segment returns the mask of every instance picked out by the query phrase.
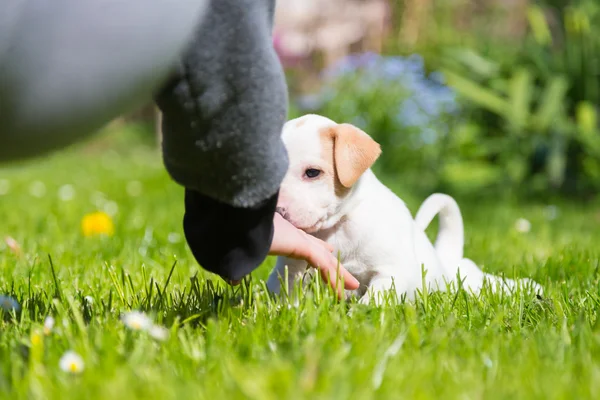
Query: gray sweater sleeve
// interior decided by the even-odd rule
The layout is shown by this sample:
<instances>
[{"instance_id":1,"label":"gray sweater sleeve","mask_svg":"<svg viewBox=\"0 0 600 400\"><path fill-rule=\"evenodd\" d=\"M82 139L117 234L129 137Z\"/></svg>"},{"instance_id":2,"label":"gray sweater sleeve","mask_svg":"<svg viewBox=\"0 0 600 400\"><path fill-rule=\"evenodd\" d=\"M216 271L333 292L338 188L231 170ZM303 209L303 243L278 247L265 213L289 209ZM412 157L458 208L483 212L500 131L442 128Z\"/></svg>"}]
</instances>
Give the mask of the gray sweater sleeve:
<instances>
[{"instance_id":1,"label":"gray sweater sleeve","mask_svg":"<svg viewBox=\"0 0 600 400\"><path fill-rule=\"evenodd\" d=\"M207 12L207 17L194 36L193 41L184 56L177 72L157 96L157 103L163 112L163 151L165 165L173 179L189 189L235 207L252 207L275 195L287 168L287 155L280 136L287 111L287 91L283 71L272 45L271 34L275 0L211 0Z\"/></svg>"},{"instance_id":2,"label":"gray sweater sleeve","mask_svg":"<svg viewBox=\"0 0 600 400\"><path fill-rule=\"evenodd\" d=\"M149 100L173 69L204 14L209 0L9 0L0 2L0 162L34 156L63 147L98 129L113 118Z\"/></svg>"},{"instance_id":3,"label":"gray sweater sleeve","mask_svg":"<svg viewBox=\"0 0 600 400\"><path fill-rule=\"evenodd\" d=\"M0 0L0 162L33 156L62 147L92 132L111 119L155 95L163 114L163 142L164 164L173 178L186 188L184 230L193 253L203 267L228 279L239 279L257 267L267 255L273 235L273 222L278 188L287 168L287 155L280 136L287 110L287 92L282 69L272 46L271 34L275 1L271 0Z\"/></svg>"},{"instance_id":4,"label":"gray sweater sleeve","mask_svg":"<svg viewBox=\"0 0 600 400\"><path fill-rule=\"evenodd\" d=\"M157 103L163 112L163 151L166 168L174 179L185 187L185 205L184 228L186 239L195 258L204 268L228 280L238 280L252 272L268 254L274 233L273 222L279 187L287 168L287 154L281 139L281 133L287 110L287 92L283 71L272 45L271 33L275 0L210 0L205 21L198 29L190 46L183 56L178 70L157 96Z\"/></svg>"}]
</instances>

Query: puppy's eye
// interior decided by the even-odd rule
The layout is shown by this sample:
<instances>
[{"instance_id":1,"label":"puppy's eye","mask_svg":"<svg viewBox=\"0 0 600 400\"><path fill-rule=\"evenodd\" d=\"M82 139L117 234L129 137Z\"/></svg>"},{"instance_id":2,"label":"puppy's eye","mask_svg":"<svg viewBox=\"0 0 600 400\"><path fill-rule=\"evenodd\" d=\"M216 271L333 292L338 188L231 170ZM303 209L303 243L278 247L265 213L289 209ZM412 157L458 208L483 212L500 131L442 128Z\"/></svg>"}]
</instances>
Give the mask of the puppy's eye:
<instances>
[{"instance_id":1,"label":"puppy's eye","mask_svg":"<svg viewBox=\"0 0 600 400\"><path fill-rule=\"evenodd\" d=\"M308 178L313 179L317 177L323 172L317 169L309 168L310 169L306 169L304 175Z\"/></svg>"}]
</instances>

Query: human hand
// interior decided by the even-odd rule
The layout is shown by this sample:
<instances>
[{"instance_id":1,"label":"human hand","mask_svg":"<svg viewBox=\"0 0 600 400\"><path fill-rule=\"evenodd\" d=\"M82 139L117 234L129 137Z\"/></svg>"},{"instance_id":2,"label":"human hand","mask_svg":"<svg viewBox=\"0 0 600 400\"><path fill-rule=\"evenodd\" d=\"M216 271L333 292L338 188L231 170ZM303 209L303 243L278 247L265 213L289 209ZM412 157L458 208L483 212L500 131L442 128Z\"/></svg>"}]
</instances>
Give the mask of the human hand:
<instances>
[{"instance_id":1,"label":"human hand","mask_svg":"<svg viewBox=\"0 0 600 400\"><path fill-rule=\"evenodd\" d=\"M359 282L346 270L339 264L337 259L332 253L334 249L331 245L302 231L283 218L280 214L276 213L274 217L274 235L269 254L305 260L312 266L318 269L323 279L337 292L339 297L343 297L343 289L353 290L359 288ZM337 287L337 283L343 279L344 287Z\"/></svg>"}]
</instances>

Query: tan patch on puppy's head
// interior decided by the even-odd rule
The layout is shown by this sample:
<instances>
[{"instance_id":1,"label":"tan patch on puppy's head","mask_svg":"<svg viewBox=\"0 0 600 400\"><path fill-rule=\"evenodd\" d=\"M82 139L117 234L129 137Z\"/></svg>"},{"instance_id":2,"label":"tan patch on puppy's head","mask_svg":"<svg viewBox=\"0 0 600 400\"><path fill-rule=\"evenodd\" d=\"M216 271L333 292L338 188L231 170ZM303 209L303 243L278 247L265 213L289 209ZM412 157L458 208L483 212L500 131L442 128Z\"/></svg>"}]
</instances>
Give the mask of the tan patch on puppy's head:
<instances>
[{"instance_id":1,"label":"tan patch on puppy's head","mask_svg":"<svg viewBox=\"0 0 600 400\"><path fill-rule=\"evenodd\" d=\"M319 130L321 144L323 164L323 171L334 178L333 182L335 194L340 197L347 193L349 189L343 186L340 181L336 170L334 152L334 135L331 127Z\"/></svg>"},{"instance_id":2,"label":"tan patch on puppy's head","mask_svg":"<svg viewBox=\"0 0 600 400\"><path fill-rule=\"evenodd\" d=\"M330 166L332 173L336 176L335 185L336 194L342 194L354 185L363 173L372 166L381 154L381 150L380 145L376 142L367 134L358 128L350 124L338 124L334 126L322 129L320 133L324 161Z\"/></svg>"},{"instance_id":3,"label":"tan patch on puppy's head","mask_svg":"<svg viewBox=\"0 0 600 400\"><path fill-rule=\"evenodd\" d=\"M298 128L304 125L307 121L308 120L308 116L306 116L298 118L295 124L295 127Z\"/></svg>"}]
</instances>

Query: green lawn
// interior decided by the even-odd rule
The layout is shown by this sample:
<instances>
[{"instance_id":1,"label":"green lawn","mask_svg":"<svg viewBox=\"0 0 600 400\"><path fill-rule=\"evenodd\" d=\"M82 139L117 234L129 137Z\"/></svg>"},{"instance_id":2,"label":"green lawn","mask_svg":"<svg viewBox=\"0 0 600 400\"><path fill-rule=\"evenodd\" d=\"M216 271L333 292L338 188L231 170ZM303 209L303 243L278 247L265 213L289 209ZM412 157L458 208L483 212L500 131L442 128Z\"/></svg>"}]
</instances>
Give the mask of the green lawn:
<instances>
[{"instance_id":1,"label":"green lawn","mask_svg":"<svg viewBox=\"0 0 600 400\"><path fill-rule=\"evenodd\" d=\"M183 190L170 181L155 150L137 145L134 151L114 151L131 142L126 134L116 142L103 136L92 144L19 167L0 169L0 236L11 235L23 249L19 257L2 241L0 245L0 294L13 296L24 309L14 318L6 314L0 320L0 398L103 398L212 399L246 398L261 399L299 398L382 399L456 398L465 399L522 398L600 398L600 328L596 314L600 303L599 271L600 207L560 204L550 210L547 204L521 205L462 203L467 235L466 254L490 272L532 277L545 287L547 297L541 301L523 293L503 298L485 293L478 298L464 294L429 294L413 304L390 305L381 309L336 302L325 289L306 296L298 307L266 297L262 283L274 262L270 258L245 285L232 290L199 268L186 247L181 228ZM121 313L138 309L148 311L156 323L169 327L169 338L163 342L127 328L120 319ZM83 215L100 209L114 215L115 235L109 238L82 237L80 226ZM59 368L59 359L69 349L81 354L86 366L81 374L70 375ZM400 187L401 175L384 180L405 199L414 213L422 199L410 196ZM50 335L41 335L44 319L50 313L57 322ZM518 217L531 221L531 232L521 233L514 228Z\"/></svg>"}]
</instances>

